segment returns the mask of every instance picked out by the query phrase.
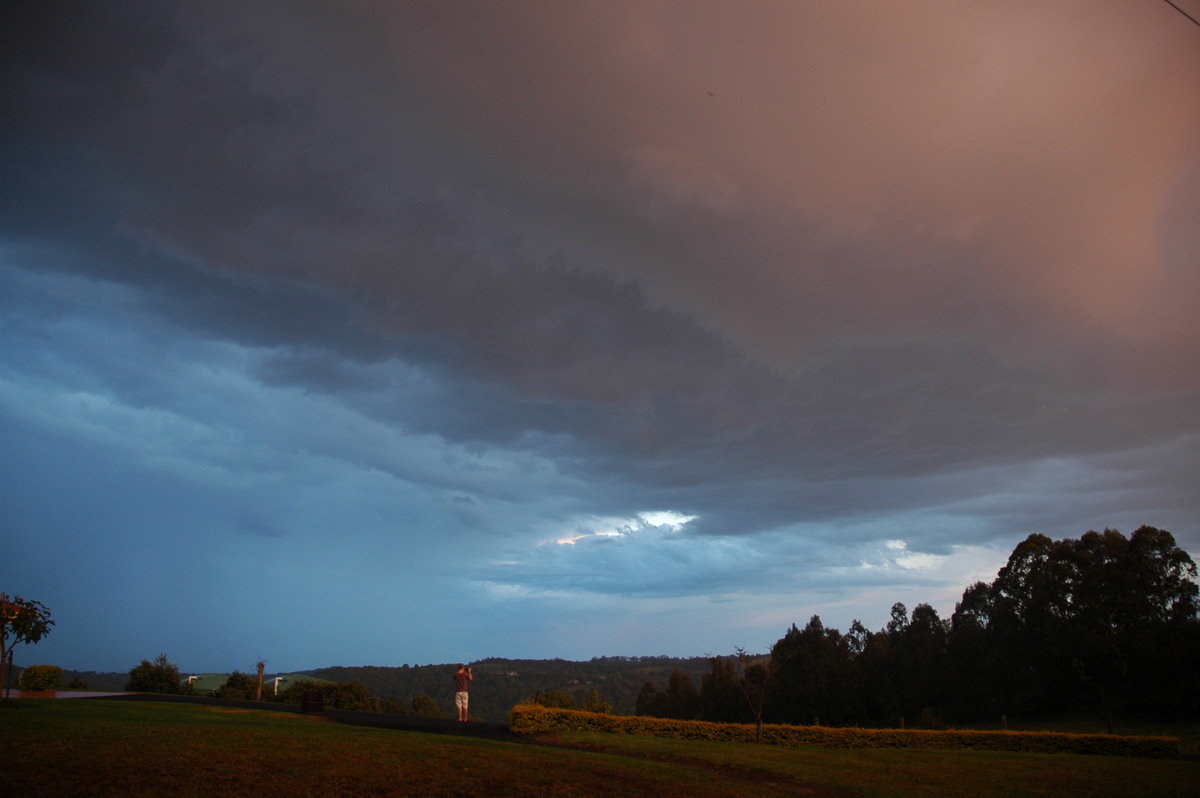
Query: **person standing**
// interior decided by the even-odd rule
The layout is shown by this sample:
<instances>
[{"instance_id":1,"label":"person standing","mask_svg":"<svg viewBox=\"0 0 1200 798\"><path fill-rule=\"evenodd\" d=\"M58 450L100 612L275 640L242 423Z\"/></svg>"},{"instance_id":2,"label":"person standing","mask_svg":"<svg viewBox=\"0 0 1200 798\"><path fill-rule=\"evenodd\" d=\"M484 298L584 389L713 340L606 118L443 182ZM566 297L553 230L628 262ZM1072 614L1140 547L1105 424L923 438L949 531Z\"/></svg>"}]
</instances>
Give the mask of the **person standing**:
<instances>
[{"instance_id":1,"label":"person standing","mask_svg":"<svg viewBox=\"0 0 1200 798\"><path fill-rule=\"evenodd\" d=\"M468 683L474 679L471 667L460 663L454 676L455 686L455 702L458 712L458 721L463 722L468 721Z\"/></svg>"}]
</instances>

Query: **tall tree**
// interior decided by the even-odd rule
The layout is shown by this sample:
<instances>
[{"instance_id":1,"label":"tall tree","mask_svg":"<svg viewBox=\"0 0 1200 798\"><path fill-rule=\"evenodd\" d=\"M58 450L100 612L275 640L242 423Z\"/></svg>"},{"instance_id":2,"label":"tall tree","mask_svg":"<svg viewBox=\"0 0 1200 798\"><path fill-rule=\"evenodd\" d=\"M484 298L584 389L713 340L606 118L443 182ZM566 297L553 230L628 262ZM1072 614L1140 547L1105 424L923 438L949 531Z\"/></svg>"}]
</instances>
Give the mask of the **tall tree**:
<instances>
[{"instance_id":1,"label":"tall tree","mask_svg":"<svg viewBox=\"0 0 1200 798\"><path fill-rule=\"evenodd\" d=\"M7 689L8 669L12 649L19 644L29 644L36 643L50 631L50 627L54 625L50 611L40 602L33 600L27 600L18 595L10 598L6 593L0 593L0 685Z\"/></svg>"},{"instance_id":2,"label":"tall tree","mask_svg":"<svg viewBox=\"0 0 1200 798\"><path fill-rule=\"evenodd\" d=\"M735 660L728 657L713 657L709 659L711 671L701 677L700 698L700 718L707 721L720 722L748 722L753 718L739 683L739 668Z\"/></svg>"},{"instance_id":3,"label":"tall tree","mask_svg":"<svg viewBox=\"0 0 1200 798\"><path fill-rule=\"evenodd\" d=\"M1066 709L1075 702L1076 682L1071 664L1077 653L1071 627L1072 611L1069 587L1076 580L1069 558L1070 541L1053 541L1045 535L1031 534L1016 547L992 584L993 613L992 624L994 635L991 642L1004 653L1002 689L1007 713Z\"/></svg>"},{"instance_id":4,"label":"tall tree","mask_svg":"<svg viewBox=\"0 0 1200 798\"><path fill-rule=\"evenodd\" d=\"M666 694L666 717L687 720L693 720L699 718L700 708L699 694L689 676L680 669L675 667L669 676Z\"/></svg>"},{"instance_id":5,"label":"tall tree","mask_svg":"<svg viewBox=\"0 0 1200 798\"><path fill-rule=\"evenodd\" d=\"M954 676L949 685L952 692L953 716L958 719L971 719L987 716L996 717L1003 713L1003 702L997 686L1004 676L998 670L999 654L992 642L991 630L993 610L991 587L983 582L977 582L965 590L951 617L948 644L948 666Z\"/></svg>"},{"instance_id":6,"label":"tall tree","mask_svg":"<svg viewBox=\"0 0 1200 798\"><path fill-rule=\"evenodd\" d=\"M1054 710L1088 705L1111 710L1132 704L1167 708L1182 700L1195 702L1195 691L1187 689L1188 673L1195 673L1193 654L1197 631L1197 569L1189 554L1178 548L1170 532L1143 525L1127 539L1117 530L1089 531L1077 539L1053 541L1043 535L1031 535L1018 545L991 587L990 644L1006 658L998 670L1007 677L1004 699L1009 711Z\"/></svg>"},{"instance_id":7,"label":"tall tree","mask_svg":"<svg viewBox=\"0 0 1200 798\"><path fill-rule=\"evenodd\" d=\"M850 641L836 629L826 629L818 616L814 614L804 629L800 630L794 625L772 648L772 660L777 676L777 686L772 701L772 714L785 722L841 724L848 721L852 713L852 703L856 697L852 690Z\"/></svg>"},{"instance_id":8,"label":"tall tree","mask_svg":"<svg viewBox=\"0 0 1200 798\"><path fill-rule=\"evenodd\" d=\"M639 716L660 717L666 717L667 694L665 690L658 687L654 682L646 681L643 685L637 697L635 704L635 714Z\"/></svg>"},{"instance_id":9,"label":"tall tree","mask_svg":"<svg viewBox=\"0 0 1200 798\"><path fill-rule=\"evenodd\" d=\"M931 605L923 603L914 608L910 621L899 636L897 645L893 647L894 657L893 664L900 687L899 697L906 717L914 718L923 725L940 723L947 692L947 628Z\"/></svg>"}]
</instances>

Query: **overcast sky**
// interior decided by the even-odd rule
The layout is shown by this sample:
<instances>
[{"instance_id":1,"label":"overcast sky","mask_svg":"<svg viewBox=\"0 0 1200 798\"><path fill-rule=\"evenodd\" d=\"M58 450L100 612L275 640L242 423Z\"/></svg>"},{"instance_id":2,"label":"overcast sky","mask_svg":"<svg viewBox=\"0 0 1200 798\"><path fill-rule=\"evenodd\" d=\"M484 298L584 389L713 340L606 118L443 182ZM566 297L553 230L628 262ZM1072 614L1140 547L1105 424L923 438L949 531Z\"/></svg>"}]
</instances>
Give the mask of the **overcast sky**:
<instances>
[{"instance_id":1,"label":"overcast sky","mask_svg":"<svg viewBox=\"0 0 1200 798\"><path fill-rule=\"evenodd\" d=\"M0 590L45 602L58 625L16 662L121 672L163 652L185 672L388 665L510 658L765 652L794 623L883 628L893 602L930 603L946 618L968 584L991 580L1020 539L1157 525L1200 559L1200 28L1161 0L696 1L207 2L10 2L3 13L0 246Z\"/></svg>"}]
</instances>

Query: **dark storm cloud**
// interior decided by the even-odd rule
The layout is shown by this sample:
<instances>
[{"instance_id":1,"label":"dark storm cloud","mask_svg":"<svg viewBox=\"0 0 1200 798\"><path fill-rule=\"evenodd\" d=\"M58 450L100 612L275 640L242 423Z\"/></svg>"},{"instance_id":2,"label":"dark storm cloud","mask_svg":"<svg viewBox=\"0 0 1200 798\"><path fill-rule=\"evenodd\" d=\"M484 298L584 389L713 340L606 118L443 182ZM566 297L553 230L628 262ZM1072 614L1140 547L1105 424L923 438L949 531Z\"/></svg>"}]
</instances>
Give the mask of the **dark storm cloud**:
<instances>
[{"instance_id":1,"label":"dark storm cloud","mask_svg":"<svg viewBox=\"0 0 1200 798\"><path fill-rule=\"evenodd\" d=\"M946 4L643 3L217 4L24 4L4 26L0 227L3 416L50 473L80 448L131 482L155 475L144 507L108 514L104 495L79 487L79 499L112 535L187 511L189 531L250 546L264 558L326 540L346 541L330 571L390 607L388 567L434 579L458 572L498 608L546 594L681 599L747 593L787 597L807 588L856 597L897 585L961 584L1031 530L1073 536L1092 526L1165 525L1194 549L1200 277L1194 221L1200 197L1200 48L1164 9L1023 2L1000 8ZM218 544L206 548L197 591L226 582L274 607ZM31 529L52 483L26 474L31 486L6 513ZM290 595L309 566L290 553L263 584ZM580 603L583 626L613 607Z\"/></svg>"}]
</instances>

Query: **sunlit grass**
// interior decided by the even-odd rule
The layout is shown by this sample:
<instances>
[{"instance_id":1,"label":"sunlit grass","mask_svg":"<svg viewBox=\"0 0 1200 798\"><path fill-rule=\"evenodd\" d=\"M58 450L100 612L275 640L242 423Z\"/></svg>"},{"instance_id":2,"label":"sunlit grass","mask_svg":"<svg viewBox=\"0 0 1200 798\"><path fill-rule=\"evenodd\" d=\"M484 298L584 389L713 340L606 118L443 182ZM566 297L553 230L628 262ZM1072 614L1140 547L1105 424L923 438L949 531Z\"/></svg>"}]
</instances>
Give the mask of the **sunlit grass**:
<instances>
[{"instance_id":1,"label":"sunlit grass","mask_svg":"<svg viewBox=\"0 0 1200 798\"><path fill-rule=\"evenodd\" d=\"M3 794L18 796L363 796L367 795L620 796L854 795L869 796L1084 796L1088 795L1191 796L1200 780L1200 763L1111 757L921 751L800 749L578 733L554 735L538 745L350 726L296 713L199 705L77 699L20 701L0 708L0 739L4 744Z\"/></svg>"}]
</instances>

